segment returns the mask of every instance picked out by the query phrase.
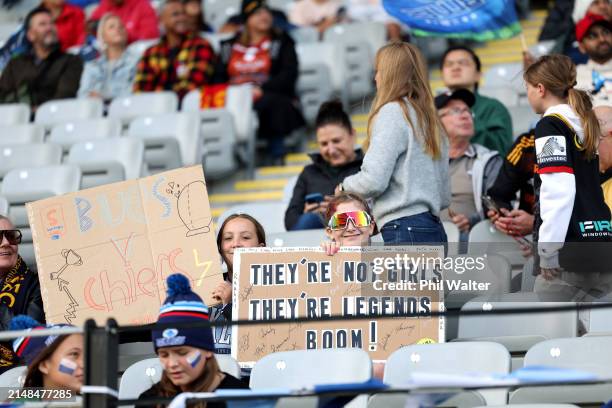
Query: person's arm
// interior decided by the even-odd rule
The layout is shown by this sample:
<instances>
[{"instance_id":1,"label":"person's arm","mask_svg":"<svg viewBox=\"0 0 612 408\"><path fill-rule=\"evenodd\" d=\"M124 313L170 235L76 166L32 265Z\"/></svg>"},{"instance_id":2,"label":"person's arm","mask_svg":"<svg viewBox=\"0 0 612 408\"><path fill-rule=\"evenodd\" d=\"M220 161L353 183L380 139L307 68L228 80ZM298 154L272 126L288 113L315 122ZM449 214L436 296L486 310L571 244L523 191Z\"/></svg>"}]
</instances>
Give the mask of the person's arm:
<instances>
[{"instance_id":1,"label":"person's arm","mask_svg":"<svg viewBox=\"0 0 612 408\"><path fill-rule=\"evenodd\" d=\"M210 45L206 40L202 40L196 47L195 51L196 55L196 60L194 65L189 73L189 77L188 90L198 89L204 85L212 83L215 60L215 54Z\"/></svg>"},{"instance_id":2,"label":"person's arm","mask_svg":"<svg viewBox=\"0 0 612 408\"><path fill-rule=\"evenodd\" d=\"M67 67L59 79L53 99L59 99L72 98L76 97L83 68L83 63L79 57L75 56L70 56L71 60L68 62Z\"/></svg>"},{"instance_id":3,"label":"person's arm","mask_svg":"<svg viewBox=\"0 0 612 408\"><path fill-rule=\"evenodd\" d=\"M374 198L386 191L396 166L399 155L406 151L408 144L408 138L413 139L412 130L406 121L401 107L398 102L385 104L379 111L374 122L369 148L364 157L360 172L344 179L342 183L345 191L357 193L367 198Z\"/></svg>"},{"instance_id":4,"label":"person's arm","mask_svg":"<svg viewBox=\"0 0 612 408\"><path fill-rule=\"evenodd\" d=\"M528 159L525 155L529 154L527 148L533 146L532 135L528 133L519 137L512 146L503 162L502 166L496 179L492 186L488 189L488 193L499 206L508 209L512 209L512 202L516 197L516 192L520 190L523 185L533 178L533 172L526 172L521 164Z\"/></svg>"},{"instance_id":5,"label":"person's arm","mask_svg":"<svg viewBox=\"0 0 612 408\"><path fill-rule=\"evenodd\" d=\"M286 230L290 231L298 221L299 217L303 214L306 192L307 191L305 179L304 175L305 171L304 169L298 178L298 179L294 188L292 196L290 202L286 211L284 221Z\"/></svg>"},{"instance_id":6,"label":"person's arm","mask_svg":"<svg viewBox=\"0 0 612 408\"><path fill-rule=\"evenodd\" d=\"M13 101L16 85L14 78L14 61L10 61L2 72L0 79L0 102L9 103Z\"/></svg>"},{"instance_id":7,"label":"person's arm","mask_svg":"<svg viewBox=\"0 0 612 408\"><path fill-rule=\"evenodd\" d=\"M95 73L95 68L92 63L86 63L80 80L80 85L77 94L77 98L84 98L90 96L90 92L95 92L99 93L101 89L101 84L99 80L97 80Z\"/></svg>"},{"instance_id":8,"label":"person's arm","mask_svg":"<svg viewBox=\"0 0 612 408\"><path fill-rule=\"evenodd\" d=\"M535 141L538 170L541 181L539 199L541 223L538 233L538 252L540 256L540 267L549 269L559 267L558 252L563 247L572 213L576 191L575 180L572 163L567 151L566 126L559 123L558 119L546 117L537 124ZM560 149L554 149L554 160L550 160L551 154L543 153L547 142L551 142L553 138L563 148L561 153Z\"/></svg>"},{"instance_id":9,"label":"person's arm","mask_svg":"<svg viewBox=\"0 0 612 408\"><path fill-rule=\"evenodd\" d=\"M283 38L279 56L279 60L277 63L281 69L277 73L269 78L266 82L262 84L262 90L286 94L292 96L295 92L295 88L298 77L298 60L293 40L287 35L283 34Z\"/></svg>"}]
</instances>

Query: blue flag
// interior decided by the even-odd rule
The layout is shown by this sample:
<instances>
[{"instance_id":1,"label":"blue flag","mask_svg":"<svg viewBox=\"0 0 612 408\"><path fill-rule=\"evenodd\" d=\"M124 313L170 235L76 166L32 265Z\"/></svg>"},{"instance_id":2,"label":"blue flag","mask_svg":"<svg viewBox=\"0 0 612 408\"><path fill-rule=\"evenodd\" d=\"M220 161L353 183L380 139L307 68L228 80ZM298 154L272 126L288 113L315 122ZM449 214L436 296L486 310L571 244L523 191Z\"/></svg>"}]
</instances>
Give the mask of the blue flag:
<instances>
[{"instance_id":1,"label":"blue flag","mask_svg":"<svg viewBox=\"0 0 612 408\"><path fill-rule=\"evenodd\" d=\"M383 6L388 13L410 27L414 35L421 36L437 36L455 38L467 38L482 41L509 38L521 33L521 27L516 14L514 0L383 0Z\"/></svg>"}]
</instances>

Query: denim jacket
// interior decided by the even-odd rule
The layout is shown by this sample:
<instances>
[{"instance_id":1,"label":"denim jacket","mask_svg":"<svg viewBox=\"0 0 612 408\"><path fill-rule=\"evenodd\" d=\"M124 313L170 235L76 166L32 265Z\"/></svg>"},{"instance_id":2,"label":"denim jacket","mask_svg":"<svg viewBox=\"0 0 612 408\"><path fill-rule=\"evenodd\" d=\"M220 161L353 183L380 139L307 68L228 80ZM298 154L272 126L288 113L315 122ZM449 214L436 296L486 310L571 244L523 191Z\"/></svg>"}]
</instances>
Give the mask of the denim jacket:
<instances>
[{"instance_id":1,"label":"denim jacket","mask_svg":"<svg viewBox=\"0 0 612 408\"><path fill-rule=\"evenodd\" d=\"M133 55L126 51L121 57L112 64L104 54L92 61L86 63L81 79L78 97L88 97L90 92L94 91L100 94L104 100L109 100L119 96L131 93L132 85L136 70L137 59L133 57Z\"/></svg>"}]
</instances>

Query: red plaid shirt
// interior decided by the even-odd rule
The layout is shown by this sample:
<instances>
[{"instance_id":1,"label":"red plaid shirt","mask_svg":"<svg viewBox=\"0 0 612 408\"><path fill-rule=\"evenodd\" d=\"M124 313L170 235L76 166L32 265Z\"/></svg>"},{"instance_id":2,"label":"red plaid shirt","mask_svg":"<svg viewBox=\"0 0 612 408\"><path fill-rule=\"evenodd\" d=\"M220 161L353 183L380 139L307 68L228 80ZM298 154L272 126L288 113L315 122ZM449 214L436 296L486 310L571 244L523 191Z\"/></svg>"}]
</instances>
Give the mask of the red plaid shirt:
<instances>
[{"instance_id":1,"label":"red plaid shirt","mask_svg":"<svg viewBox=\"0 0 612 408\"><path fill-rule=\"evenodd\" d=\"M213 74L214 61L215 55L208 41L198 36L189 35L184 40L172 60L171 51L165 36L162 37L159 43L147 49L138 64L134 84L134 92L144 92L172 90L181 98L190 91L209 83Z\"/></svg>"}]
</instances>

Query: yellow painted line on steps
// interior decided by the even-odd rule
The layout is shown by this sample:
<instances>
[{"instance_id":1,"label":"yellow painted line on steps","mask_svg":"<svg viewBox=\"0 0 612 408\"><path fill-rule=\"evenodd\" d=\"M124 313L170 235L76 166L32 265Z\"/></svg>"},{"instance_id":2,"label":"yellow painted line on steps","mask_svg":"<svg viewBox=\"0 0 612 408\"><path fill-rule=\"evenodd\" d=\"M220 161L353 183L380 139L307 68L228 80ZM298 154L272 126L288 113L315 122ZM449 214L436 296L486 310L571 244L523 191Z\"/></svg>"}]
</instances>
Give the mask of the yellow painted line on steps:
<instances>
[{"instance_id":1,"label":"yellow painted line on steps","mask_svg":"<svg viewBox=\"0 0 612 408\"><path fill-rule=\"evenodd\" d=\"M514 52L515 53L508 53L507 55L493 56L489 56L481 59L484 65L485 61L489 65L494 65L496 64L522 62L522 54Z\"/></svg>"},{"instance_id":2,"label":"yellow painted line on steps","mask_svg":"<svg viewBox=\"0 0 612 408\"><path fill-rule=\"evenodd\" d=\"M284 179L255 180L249 180L239 181L234 184L234 190L238 191L269 190L283 188L284 188L288 181L285 177Z\"/></svg>"},{"instance_id":3,"label":"yellow painted line on steps","mask_svg":"<svg viewBox=\"0 0 612 408\"><path fill-rule=\"evenodd\" d=\"M544 9L540 9L536 10L532 10L531 12L531 15L535 17L546 18L546 17L548 14L548 10Z\"/></svg>"},{"instance_id":4,"label":"yellow painted line on steps","mask_svg":"<svg viewBox=\"0 0 612 408\"><path fill-rule=\"evenodd\" d=\"M354 122L360 122L358 121L364 122L368 121L367 120L368 115L366 114L355 114L351 116L351 120Z\"/></svg>"},{"instance_id":5,"label":"yellow painted line on steps","mask_svg":"<svg viewBox=\"0 0 612 408\"><path fill-rule=\"evenodd\" d=\"M310 163L311 161L310 157L305 153L293 153L291 154L287 154L285 157L285 161L288 163L296 164L297 163Z\"/></svg>"},{"instance_id":6,"label":"yellow painted line on steps","mask_svg":"<svg viewBox=\"0 0 612 408\"><path fill-rule=\"evenodd\" d=\"M357 133L358 134L365 134L367 131L367 125L363 126L354 126L355 130Z\"/></svg>"},{"instance_id":7,"label":"yellow painted line on steps","mask_svg":"<svg viewBox=\"0 0 612 408\"><path fill-rule=\"evenodd\" d=\"M238 203L243 202L262 201L266 201L281 200L283 197L283 193L282 189L277 191L253 192L230 193L222 194L214 194L209 196L210 203Z\"/></svg>"},{"instance_id":8,"label":"yellow painted line on steps","mask_svg":"<svg viewBox=\"0 0 612 408\"><path fill-rule=\"evenodd\" d=\"M221 207L217 208L212 208L211 210L211 214L213 218L217 218L227 210L227 207Z\"/></svg>"},{"instance_id":9,"label":"yellow painted line on steps","mask_svg":"<svg viewBox=\"0 0 612 408\"><path fill-rule=\"evenodd\" d=\"M272 167L262 167L257 170L257 174L265 176L272 175L289 175L291 176L299 174L302 170L304 166L302 165L292 165L294 166Z\"/></svg>"}]
</instances>

